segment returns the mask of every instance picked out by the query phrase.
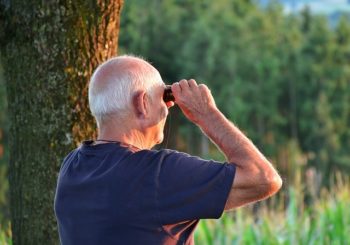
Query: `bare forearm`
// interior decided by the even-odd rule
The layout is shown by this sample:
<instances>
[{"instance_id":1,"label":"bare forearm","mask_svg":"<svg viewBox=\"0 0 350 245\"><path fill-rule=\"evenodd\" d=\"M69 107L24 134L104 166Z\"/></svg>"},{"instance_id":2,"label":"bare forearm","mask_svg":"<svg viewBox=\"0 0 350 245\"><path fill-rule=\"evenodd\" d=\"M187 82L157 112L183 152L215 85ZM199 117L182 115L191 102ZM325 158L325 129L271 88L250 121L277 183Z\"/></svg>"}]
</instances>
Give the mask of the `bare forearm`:
<instances>
[{"instance_id":1,"label":"bare forearm","mask_svg":"<svg viewBox=\"0 0 350 245\"><path fill-rule=\"evenodd\" d=\"M247 137L232 123L216 108L208 115L206 119L199 123L199 125L202 130L219 148L225 155L229 162L235 163L238 167L247 168L257 168L261 169L262 165L271 165L267 160Z\"/></svg>"}]
</instances>

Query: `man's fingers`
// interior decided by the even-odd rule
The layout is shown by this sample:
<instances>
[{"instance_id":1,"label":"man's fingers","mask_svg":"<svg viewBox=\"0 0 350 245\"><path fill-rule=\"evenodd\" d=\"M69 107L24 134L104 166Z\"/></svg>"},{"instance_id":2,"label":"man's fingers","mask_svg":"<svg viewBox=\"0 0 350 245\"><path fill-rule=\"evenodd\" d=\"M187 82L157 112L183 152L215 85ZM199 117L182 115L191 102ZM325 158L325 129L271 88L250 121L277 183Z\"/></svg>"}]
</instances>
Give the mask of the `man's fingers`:
<instances>
[{"instance_id":1,"label":"man's fingers","mask_svg":"<svg viewBox=\"0 0 350 245\"><path fill-rule=\"evenodd\" d=\"M198 87L198 88L201 92L201 93L206 95L207 96L211 96L211 92L209 88L208 89L207 85L203 84L199 84Z\"/></svg>"},{"instance_id":2,"label":"man's fingers","mask_svg":"<svg viewBox=\"0 0 350 245\"><path fill-rule=\"evenodd\" d=\"M188 83L191 88L196 88L198 86L195 80L194 79L190 79L189 81L188 79Z\"/></svg>"},{"instance_id":3,"label":"man's fingers","mask_svg":"<svg viewBox=\"0 0 350 245\"><path fill-rule=\"evenodd\" d=\"M171 89L173 93L175 92L180 93L181 92L181 88L178 82L176 82L171 85Z\"/></svg>"},{"instance_id":4,"label":"man's fingers","mask_svg":"<svg viewBox=\"0 0 350 245\"><path fill-rule=\"evenodd\" d=\"M183 79L181 80L180 80L179 84L181 88L182 92L188 91L189 87L188 81L184 79Z\"/></svg>"},{"instance_id":5,"label":"man's fingers","mask_svg":"<svg viewBox=\"0 0 350 245\"><path fill-rule=\"evenodd\" d=\"M198 94L198 90L199 88L196 81L193 79L188 80L184 79L183 79L178 82L174 83L172 86L172 91L176 101L176 99L178 100L183 97L184 100L188 100L190 95L190 97L192 97Z\"/></svg>"},{"instance_id":6,"label":"man's fingers","mask_svg":"<svg viewBox=\"0 0 350 245\"><path fill-rule=\"evenodd\" d=\"M201 89L208 89L207 85L203 84L199 84L198 87Z\"/></svg>"},{"instance_id":7,"label":"man's fingers","mask_svg":"<svg viewBox=\"0 0 350 245\"><path fill-rule=\"evenodd\" d=\"M181 88L178 82L177 82L173 84L172 83L171 89L175 99L175 103L177 99L181 93Z\"/></svg>"},{"instance_id":8,"label":"man's fingers","mask_svg":"<svg viewBox=\"0 0 350 245\"><path fill-rule=\"evenodd\" d=\"M210 92L209 87L208 89L207 85L203 84L199 84L198 87L201 91L203 91Z\"/></svg>"}]
</instances>

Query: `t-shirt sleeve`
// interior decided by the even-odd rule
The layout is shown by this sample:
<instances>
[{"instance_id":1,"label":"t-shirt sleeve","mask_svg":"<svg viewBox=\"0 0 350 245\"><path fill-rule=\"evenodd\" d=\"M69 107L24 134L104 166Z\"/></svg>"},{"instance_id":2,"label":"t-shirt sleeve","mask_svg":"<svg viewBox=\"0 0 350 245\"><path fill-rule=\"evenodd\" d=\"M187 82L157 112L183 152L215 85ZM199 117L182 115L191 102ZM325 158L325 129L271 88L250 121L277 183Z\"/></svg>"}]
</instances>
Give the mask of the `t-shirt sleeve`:
<instances>
[{"instance_id":1,"label":"t-shirt sleeve","mask_svg":"<svg viewBox=\"0 0 350 245\"><path fill-rule=\"evenodd\" d=\"M174 151L171 151L163 154L160 166L157 187L157 197L158 207L162 224L171 224L187 220L213 218L219 218L222 214L233 182L236 166L231 163L222 163L211 160L205 160L198 157L191 156L187 154Z\"/></svg>"}]
</instances>

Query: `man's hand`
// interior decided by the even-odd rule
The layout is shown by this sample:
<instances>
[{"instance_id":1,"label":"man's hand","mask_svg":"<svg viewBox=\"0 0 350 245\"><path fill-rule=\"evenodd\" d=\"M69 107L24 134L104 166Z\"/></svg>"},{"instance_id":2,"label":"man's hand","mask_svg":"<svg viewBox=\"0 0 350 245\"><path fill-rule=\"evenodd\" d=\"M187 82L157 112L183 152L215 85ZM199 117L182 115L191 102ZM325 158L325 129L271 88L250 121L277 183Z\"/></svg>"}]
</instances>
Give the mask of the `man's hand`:
<instances>
[{"instance_id":1,"label":"man's hand","mask_svg":"<svg viewBox=\"0 0 350 245\"><path fill-rule=\"evenodd\" d=\"M197 85L196 81L192 79L188 80L182 79L181 81L173 84L172 87L172 91L175 98L175 102L181 109L186 117L191 121L199 125L205 121L217 108L213 97L208 87L203 84Z\"/></svg>"}]
</instances>

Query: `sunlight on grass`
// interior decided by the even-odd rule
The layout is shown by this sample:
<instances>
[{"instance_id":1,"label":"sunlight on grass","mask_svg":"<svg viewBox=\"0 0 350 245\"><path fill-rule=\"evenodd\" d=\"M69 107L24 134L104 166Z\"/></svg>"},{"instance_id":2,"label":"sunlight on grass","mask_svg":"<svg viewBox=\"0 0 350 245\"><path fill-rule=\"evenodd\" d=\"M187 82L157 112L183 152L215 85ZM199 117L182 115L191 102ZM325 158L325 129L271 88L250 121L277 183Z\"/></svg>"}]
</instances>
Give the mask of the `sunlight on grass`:
<instances>
[{"instance_id":1,"label":"sunlight on grass","mask_svg":"<svg viewBox=\"0 0 350 245\"><path fill-rule=\"evenodd\" d=\"M216 244L223 245L230 244L264 244L268 245L281 244L285 245L304 244L340 244L347 244L348 233L350 235L350 184L340 179L336 186L332 186L331 191L322 190L318 199L314 200L309 206L305 206L303 193L297 193L294 188L289 188L287 198L287 206L283 207L284 201L280 200L275 209L264 202L260 203L258 208L254 208L252 205L224 214L220 220L202 220L199 225L195 233L195 240L197 244L209 245Z\"/></svg>"}]
</instances>

